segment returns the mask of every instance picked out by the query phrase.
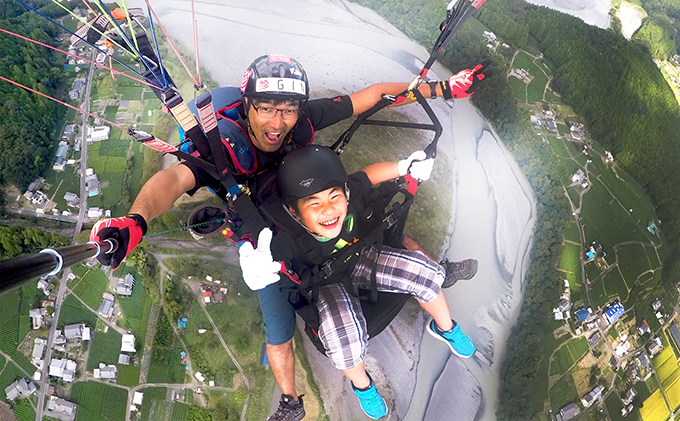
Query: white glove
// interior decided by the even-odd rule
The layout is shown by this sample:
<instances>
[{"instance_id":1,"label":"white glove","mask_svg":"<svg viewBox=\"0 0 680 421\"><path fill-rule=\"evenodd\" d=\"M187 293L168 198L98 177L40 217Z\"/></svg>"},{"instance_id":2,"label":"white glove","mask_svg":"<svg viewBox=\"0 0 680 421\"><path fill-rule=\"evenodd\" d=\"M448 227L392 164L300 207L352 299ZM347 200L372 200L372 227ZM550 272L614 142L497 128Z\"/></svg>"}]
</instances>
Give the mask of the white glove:
<instances>
[{"instance_id":1,"label":"white glove","mask_svg":"<svg viewBox=\"0 0 680 421\"><path fill-rule=\"evenodd\" d=\"M240 264L244 279L246 283L251 290L257 290L262 289L271 284L279 281L279 272L281 268L281 262L274 262L270 249L270 245L272 238L272 232L269 228L265 228L258 235L257 247L255 250L250 242L246 242L239 248Z\"/></svg>"},{"instance_id":2,"label":"white glove","mask_svg":"<svg viewBox=\"0 0 680 421\"><path fill-rule=\"evenodd\" d=\"M398 170L400 177L410 173L415 179L423 181L427 180L430 178L434 163L434 158L427 159L427 154L423 151L416 151L407 158L398 162Z\"/></svg>"}]
</instances>

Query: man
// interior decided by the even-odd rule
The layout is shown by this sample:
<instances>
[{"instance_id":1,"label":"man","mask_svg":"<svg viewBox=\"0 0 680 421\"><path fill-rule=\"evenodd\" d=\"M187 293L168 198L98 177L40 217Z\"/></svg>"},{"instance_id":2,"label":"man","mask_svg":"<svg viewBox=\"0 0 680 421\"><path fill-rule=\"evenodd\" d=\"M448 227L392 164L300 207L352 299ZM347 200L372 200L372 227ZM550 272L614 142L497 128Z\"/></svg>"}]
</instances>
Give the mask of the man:
<instances>
[{"instance_id":1,"label":"man","mask_svg":"<svg viewBox=\"0 0 680 421\"><path fill-rule=\"evenodd\" d=\"M403 83L387 83L377 84L347 96L309 100L309 87L306 73L298 61L285 56L269 55L257 58L246 70L241 86L242 101L239 107L240 119L222 124L220 132L224 146L228 151L229 171L236 181L249 189L256 205L274 186L275 171L271 171L287 153L299 147L312 143L314 132L370 109L384 94L397 95L408 87ZM101 220L92 228L90 241L99 241L112 237L118 240L120 247L113 256L101 255L98 258L102 264L116 267L136 246L146 232L146 223L167 211L183 193L192 194L202 186L207 186L224 201L230 194L222 183L199 166L191 162L184 163L158 172L145 184L125 217ZM265 284L249 285L250 289L257 289L264 315L268 359L274 375L282 391L281 405L271 420L298 420L304 418L304 409L295 389L292 342L295 326L295 315L285 296L275 284L276 278ZM490 75L487 64L463 71L442 82L431 82L420 87L421 93L427 97L463 98L471 95L481 80ZM469 279L476 271L476 261L470 260L450 265L452 279ZM414 101L405 99L400 105ZM211 162L213 157L203 157Z\"/></svg>"}]
</instances>

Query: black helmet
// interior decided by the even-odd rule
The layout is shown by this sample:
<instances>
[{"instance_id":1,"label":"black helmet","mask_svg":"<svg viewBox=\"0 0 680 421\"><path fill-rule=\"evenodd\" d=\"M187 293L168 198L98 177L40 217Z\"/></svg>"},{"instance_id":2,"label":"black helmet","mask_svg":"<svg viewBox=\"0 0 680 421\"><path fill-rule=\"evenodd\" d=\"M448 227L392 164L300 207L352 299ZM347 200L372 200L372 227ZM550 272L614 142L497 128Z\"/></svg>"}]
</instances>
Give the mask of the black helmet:
<instances>
[{"instance_id":1,"label":"black helmet","mask_svg":"<svg viewBox=\"0 0 680 421\"><path fill-rule=\"evenodd\" d=\"M300 63L296 60L284 55L264 55L254 60L244 74L241 85L241 91L244 96L258 97L279 100L297 100L304 101L309 98L309 91L307 75Z\"/></svg>"},{"instance_id":2,"label":"black helmet","mask_svg":"<svg viewBox=\"0 0 680 421\"><path fill-rule=\"evenodd\" d=\"M279 196L287 206L296 200L322 191L332 187L345 187L347 173L340 159L334 151L324 146L314 145L308 145L295 150L285 156L279 165L277 173L277 181Z\"/></svg>"}]
</instances>

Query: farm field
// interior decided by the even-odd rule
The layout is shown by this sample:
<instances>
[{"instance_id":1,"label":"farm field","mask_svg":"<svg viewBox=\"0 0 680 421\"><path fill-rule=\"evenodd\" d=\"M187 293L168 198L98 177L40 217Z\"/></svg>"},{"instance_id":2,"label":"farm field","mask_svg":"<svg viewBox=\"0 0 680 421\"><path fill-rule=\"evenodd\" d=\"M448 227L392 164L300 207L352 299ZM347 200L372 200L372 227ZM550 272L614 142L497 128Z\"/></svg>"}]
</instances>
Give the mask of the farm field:
<instances>
[{"instance_id":1,"label":"farm field","mask_svg":"<svg viewBox=\"0 0 680 421\"><path fill-rule=\"evenodd\" d=\"M127 401L127 391L123 388L92 381L86 382L77 382L72 387L70 400L79 405L76 421L124 421Z\"/></svg>"},{"instance_id":2,"label":"farm field","mask_svg":"<svg viewBox=\"0 0 680 421\"><path fill-rule=\"evenodd\" d=\"M110 328L105 332L99 330L93 331L89 354L87 362L87 370L90 371L99 366L99 363L110 364L117 364L120 352L122 340L121 334Z\"/></svg>"},{"instance_id":3,"label":"farm field","mask_svg":"<svg viewBox=\"0 0 680 421\"><path fill-rule=\"evenodd\" d=\"M71 294L69 294L64 300L57 327L62 328L66 325L76 323L83 323L91 327L94 327L98 319L96 314L87 309L86 307Z\"/></svg>"},{"instance_id":4,"label":"farm field","mask_svg":"<svg viewBox=\"0 0 680 421\"><path fill-rule=\"evenodd\" d=\"M99 305L102 300L103 294L109 287L109 282L105 273L99 268L92 268L80 280L77 284L71 286L72 291L77 295L91 308L96 311L98 309Z\"/></svg>"}]
</instances>

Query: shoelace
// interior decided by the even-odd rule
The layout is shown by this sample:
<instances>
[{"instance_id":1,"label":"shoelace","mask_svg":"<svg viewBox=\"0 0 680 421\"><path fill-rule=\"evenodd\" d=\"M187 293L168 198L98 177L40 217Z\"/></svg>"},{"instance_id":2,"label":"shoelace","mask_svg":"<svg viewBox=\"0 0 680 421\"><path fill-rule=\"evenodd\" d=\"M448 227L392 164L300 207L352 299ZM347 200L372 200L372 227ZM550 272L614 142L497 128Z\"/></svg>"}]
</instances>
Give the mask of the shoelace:
<instances>
[{"instance_id":1,"label":"shoelace","mask_svg":"<svg viewBox=\"0 0 680 421\"><path fill-rule=\"evenodd\" d=\"M271 419L274 421L277 420L283 420L285 415L286 415L287 409L291 411L292 411L296 410L283 400L281 400L279 406L273 415Z\"/></svg>"}]
</instances>

